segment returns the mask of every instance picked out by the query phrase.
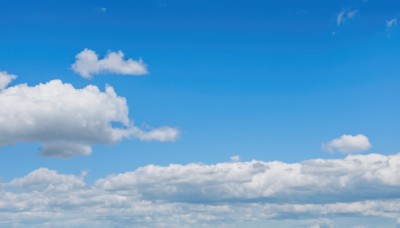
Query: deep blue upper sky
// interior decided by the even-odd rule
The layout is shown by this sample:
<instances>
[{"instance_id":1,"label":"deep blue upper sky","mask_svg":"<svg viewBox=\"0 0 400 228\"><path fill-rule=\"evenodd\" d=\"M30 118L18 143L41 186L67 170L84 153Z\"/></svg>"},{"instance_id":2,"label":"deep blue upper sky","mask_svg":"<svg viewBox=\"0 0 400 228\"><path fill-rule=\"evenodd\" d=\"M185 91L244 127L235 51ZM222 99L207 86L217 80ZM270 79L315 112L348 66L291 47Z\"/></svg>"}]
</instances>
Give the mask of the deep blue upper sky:
<instances>
[{"instance_id":1,"label":"deep blue upper sky","mask_svg":"<svg viewBox=\"0 0 400 228\"><path fill-rule=\"evenodd\" d=\"M72 172L90 169L90 179L114 172L124 171L148 164L160 164L196 162L211 163L228 160L230 156L237 154L244 160L256 159L292 162L311 158L343 156L321 153L320 144L343 134L366 134L373 144L371 152L390 154L399 151L400 82L399 75L400 27L387 28L386 21L400 16L400 1L351 1L177 1L165 0L131 1L17 1L0 2L0 70L18 75L17 83L36 84L58 78L77 87L94 84L103 89L106 83L112 85L120 96L126 97L130 108L130 116L137 125L174 126L182 131L182 137L175 143L140 142L136 140L126 141L114 146L95 146L93 156L66 160L49 159L36 156L37 145L23 145L5 148L0 154L0 172L5 180L21 175L41 166ZM90 81L81 78L70 70L76 54L88 47L103 56L110 50L122 50L128 58L142 58L149 68L150 74L144 77L109 75L98 76ZM337 15L344 10L357 10L357 14L337 26Z\"/></svg>"}]
</instances>

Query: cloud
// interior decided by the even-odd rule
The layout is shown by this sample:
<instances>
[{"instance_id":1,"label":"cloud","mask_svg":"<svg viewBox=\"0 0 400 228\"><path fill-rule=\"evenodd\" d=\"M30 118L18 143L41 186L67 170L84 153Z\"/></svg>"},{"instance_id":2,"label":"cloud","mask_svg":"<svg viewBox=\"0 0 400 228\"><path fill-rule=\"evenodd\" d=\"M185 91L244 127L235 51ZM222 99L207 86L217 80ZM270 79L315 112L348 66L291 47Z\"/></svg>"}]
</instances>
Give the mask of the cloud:
<instances>
[{"instance_id":1,"label":"cloud","mask_svg":"<svg viewBox=\"0 0 400 228\"><path fill-rule=\"evenodd\" d=\"M398 19L396 18L392 18L394 19L386 20L386 26L387 28L391 28L397 26L398 24Z\"/></svg>"},{"instance_id":2,"label":"cloud","mask_svg":"<svg viewBox=\"0 0 400 228\"><path fill-rule=\"evenodd\" d=\"M240 156L238 155L233 155L235 156L231 156L230 159L232 162L236 162L240 161Z\"/></svg>"},{"instance_id":3,"label":"cloud","mask_svg":"<svg viewBox=\"0 0 400 228\"><path fill-rule=\"evenodd\" d=\"M103 59L99 59L99 56L92 50L88 49L84 49L83 51L76 55L76 61L72 65L72 70L81 76L88 79L97 74L106 73L110 73L128 75L144 75L148 73L146 66L140 58L138 61L131 59L124 60L124 54L122 51L114 52L109 52Z\"/></svg>"},{"instance_id":4,"label":"cloud","mask_svg":"<svg viewBox=\"0 0 400 228\"><path fill-rule=\"evenodd\" d=\"M126 99L117 95L112 87L106 86L105 91L101 91L98 87L91 85L76 90L71 84L64 83L60 80L53 80L49 82L33 86L22 84L6 88L0 92L0 102L2 106L0 110L0 146L11 145L22 142L39 143L43 145L40 152L43 156L60 157L69 157L91 154L91 144L112 144L126 138L136 138L143 140L173 141L177 139L179 133L177 129L168 127L162 127L146 131L142 130L135 126L128 116L128 108ZM121 127L113 127L114 122L123 126Z\"/></svg>"},{"instance_id":5,"label":"cloud","mask_svg":"<svg viewBox=\"0 0 400 228\"><path fill-rule=\"evenodd\" d=\"M18 77L16 75L8 74L8 73L4 71L0 71L0 91L6 88L9 84L10 83L15 79Z\"/></svg>"},{"instance_id":6,"label":"cloud","mask_svg":"<svg viewBox=\"0 0 400 228\"><path fill-rule=\"evenodd\" d=\"M137 193L147 200L154 199L174 201L199 202L250 202L257 200L282 203L295 202L301 203L332 202L356 199L363 200L381 198L400 193L400 178L397 174L400 170L400 154L389 156L371 154L367 155L348 156L344 159L330 160L319 159L290 164L281 162L264 162L260 161L219 163L214 165L193 164L183 165L173 164L165 167L151 165L126 173L113 175L100 179L96 183L97 187L111 191L129 190Z\"/></svg>"},{"instance_id":7,"label":"cloud","mask_svg":"<svg viewBox=\"0 0 400 228\"><path fill-rule=\"evenodd\" d=\"M358 10L354 9L343 9L337 16L336 20L337 22L337 26L339 26L345 22L346 21L354 17L358 12Z\"/></svg>"},{"instance_id":8,"label":"cloud","mask_svg":"<svg viewBox=\"0 0 400 228\"><path fill-rule=\"evenodd\" d=\"M50 226L123 226L165 227L208 226L268 227L274 225L273 221L284 223L290 220L295 220L290 228L304 220L314 220L313 224L321 227L334 226L334 217L361 218L390 218L395 223L400 216L400 174L400 154L388 155L371 154L367 155L351 155L341 159L317 159L294 163L256 161L219 163L211 165L196 164L160 166L150 165L126 173L114 174L100 179L89 185L84 179L87 173L75 174L63 174L44 168L35 170L25 176L2 184L0 191L0 227L14 225L35 227Z\"/></svg>"},{"instance_id":9,"label":"cloud","mask_svg":"<svg viewBox=\"0 0 400 228\"><path fill-rule=\"evenodd\" d=\"M58 174L56 171L45 168L40 168L36 170L21 178L17 178L11 181L7 186L11 188L12 190L17 192L19 191L23 192L30 191L45 191L49 190L54 191L61 191L65 192L79 188L84 187L85 183L83 179L86 176L87 172L84 172L79 175L68 175Z\"/></svg>"},{"instance_id":10,"label":"cloud","mask_svg":"<svg viewBox=\"0 0 400 228\"><path fill-rule=\"evenodd\" d=\"M365 151L371 148L371 144L366 136L362 135L363 134L359 134L354 136L350 135L343 135L339 138L334 139L329 142L322 145L322 148L324 151L333 153L334 152L346 153L359 152Z\"/></svg>"}]
</instances>

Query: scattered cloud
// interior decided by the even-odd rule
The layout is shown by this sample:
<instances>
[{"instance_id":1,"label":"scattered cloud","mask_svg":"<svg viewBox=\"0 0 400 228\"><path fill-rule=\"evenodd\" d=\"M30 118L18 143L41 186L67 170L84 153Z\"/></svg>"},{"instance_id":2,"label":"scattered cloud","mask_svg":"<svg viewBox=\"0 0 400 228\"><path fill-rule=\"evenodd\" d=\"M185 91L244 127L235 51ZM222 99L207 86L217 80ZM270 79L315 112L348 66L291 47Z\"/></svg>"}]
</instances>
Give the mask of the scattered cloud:
<instances>
[{"instance_id":1,"label":"scattered cloud","mask_svg":"<svg viewBox=\"0 0 400 228\"><path fill-rule=\"evenodd\" d=\"M160 166L150 165L129 172L111 175L97 180L91 185L85 181L86 172L74 175L61 173L45 168L35 170L25 176L2 184L0 190L0 226L18 225L43 226L121 226L132 225L149 227L160 226L168 227L177 226L203 225L213 227L220 225L234 225L243 227L251 223L256 227L264 226L273 220L313 220L312 224L316 227L333 227L330 219L336 216L374 217L391 218L395 222L400 216L399 199L400 187L400 154L388 155L371 154L367 155L350 155L342 159L317 159L294 163L256 161L219 163L214 165L196 164Z\"/></svg>"},{"instance_id":2,"label":"scattered cloud","mask_svg":"<svg viewBox=\"0 0 400 228\"><path fill-rule=\"evenodd\" d=\"M130 59L124 60L124 54L122 51L114 52L110 51L103 59L100 59L98 55L92 50L88 49L84 49L83 51L76 55L76 61L72 64L72 68L74 72L85 78L89 79L96 74L108 73L128 75L144 75L148 73L146 66L141 59L137 60Z\"/></svg>"},{"instance_id":3,"label":"scattered cloud","mask_svg":"<svg viewBox=\"0 0 400 228\"><path fill-rule=\"evenodd\" d=\"M356 9L343 9L337 16L336 20L337 24L338 27L346 21L354 17L358 12L358 10Z\"/></svg>"},{"instance_id":4,"label":"scattered cloud","mask_svg":"<svg viewBox=\"0 0 400 228\"><path fill-rule=\"evenodd\" d=\"M163 127L145 131L135 126L128 116L128 106L125 98L119 97L111 86L106 86L105 91L101 91L98 87L91 85L76 90L71 84L64 83L60 80L53 80L49 82L33 86L22 84L6 88L0 92L0 102L2 106L0 110L0 146L11 145L21 142L39 143L43 145L40 151L41 155L53 157L69 157L91 154L91 144L109 144L116 143L125 138L136 138L143 140L173 141L177 139L179 133L177 129L168 127ZM118 123L123 127L113 127L113 123Z\"/></svg>"},{"instance_id":5,"label":"scattered cloud","mask_svg":"<svg viewBox=\"0 0 400 228\"><path fill-rule=\"evenodd\" d=\"M240 157L237 155L233 155L235 156L231 156L230 159L232 162L239 162L240 161Z\"/></svg>"},{"instance_id":6,"label":"scattered cloud","mask_svg":"<svg viewBox=\"0 0 400 228\"><path fill-rule=\"evenodd\" d=\"M107 10L107 8L105 7L101 7L100 10L101 12L105 13Z\"/></svg>"},{"instance_id":7,"label":"scattered cloud","mask_svg":"<svg viewBox=\"0 0 400 228\"><path fill-rule=\"evenodd\" d=\"M360 152L365 151L371 148L371 144L366 136L362 135L363 134L359 134L354 136L352 135L343 135L339 138L334 139L329 142L322 145L322 149L327 152L334 153L334 152L347 153Z\"/></svg>"},{"instance_id":8,"label":"scattered cloud","mask_svg":"<svg viewBox=\"0 0 400 228\"><path fill-rule=\"evenodd\" d=\"M393 18L389 20L386 20L386 26L387 28L391 28L397 26L398 24L398 20L397 18Z\"/></svg>"},{"instance_id":9,"label":"scattered cloud","mask_svg":"<svg viewBox=\"0 0 400 228\"><path fill-rule=\"evenodd\" d=\"M6 88L9 84L10 83L15 79L18 77L16 75L8 74L8 73L4 71L0 71L0 91Z\"/></svg>"}]
</instances>

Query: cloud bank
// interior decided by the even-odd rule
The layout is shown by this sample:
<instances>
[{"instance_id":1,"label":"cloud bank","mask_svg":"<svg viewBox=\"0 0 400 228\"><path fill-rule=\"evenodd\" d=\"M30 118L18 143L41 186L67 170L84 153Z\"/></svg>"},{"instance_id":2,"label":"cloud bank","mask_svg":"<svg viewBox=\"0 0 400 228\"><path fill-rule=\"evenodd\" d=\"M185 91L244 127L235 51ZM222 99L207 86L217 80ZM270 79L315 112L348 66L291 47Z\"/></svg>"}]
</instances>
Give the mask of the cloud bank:
<instances>
[{"instance_id":1,"label":"cloud bank","mask_svg":"<svg viewBox=\"0 0 400 228\"><path fill-rule=\"evenodd\" d=\"M162 127L147 131L142 130L135 126L128 116L128 108L126 99L117 95L112 87L106 86L105 91L101 91L98 87L90 85L80 89L75 88L70 84L64 83L60 80L52 80L52 81L34 86L29 86L25 83L3 89L0 93L0 102L1 106L0 113L0 146L11 145L22 142L42 144L40 155L54 157L69 157L91 154L91 144L109 144L116 143L125 138L137 138L141 140L175 141L179 133L177 129L168 127ZM123 126L121 127L113 127L114 122Z\"/></svg>"},{"instance_id":2,"label":"cloud bank","mask_svg":"<svg viewBox=\"0 0 400 228\"><path fill-rule=\"evenodd\" d=\"M126 173L114 174L100 179L89 185L84 179L87 173L83 173L75 175L58 173L57 171L41 168L21 177L2 184L0 192L0 226L18 225L42 226L63 226L90 227L96 225L103 227L116 226L172 227L204 226L214 227L219 225L240 227L244 225L264 226L272 221L330 219L342 216L353 218L365 218L374 217L391 219L394 223L400 216L400 154L388 155L371 154L367 155L351 155L341 159L317 159L294 163L256 161L242 162L229 162L210 165L196 164L160 166L150 165Z\"/></svg>"},{"instance_id":3,"label":"cloud bank","mask_svg":"<svg viewBox=\"0 0 400 228\"><path fill-rule=\"evenodd\" d=\"M334 139L329 142L322 145L322 149L327 152L334 153L334 152L347 153L360 152L365 151L371 148L371 146L372 146L367 137L361 134L359 134L354 136L350 135L343 135L339 138Z\"/></svg>"},{"instance_id":4,"label":"cloud bank","mask_svg":"<svg viewBox=\"0 0 400 228\"><path fill-rule=\"evenodd\" d=\"M71 66L73 71L83 77L89 79L95 74L110 73L128 75L144 75L148 73L147 68L141 59L136 61L137 60L130 59L124 60L124 54L122 51L114 52L110 52L102 59L92 50L88 49L84 49L83 51L76 55L76 61Z\"/></svg>"}]
</instances>

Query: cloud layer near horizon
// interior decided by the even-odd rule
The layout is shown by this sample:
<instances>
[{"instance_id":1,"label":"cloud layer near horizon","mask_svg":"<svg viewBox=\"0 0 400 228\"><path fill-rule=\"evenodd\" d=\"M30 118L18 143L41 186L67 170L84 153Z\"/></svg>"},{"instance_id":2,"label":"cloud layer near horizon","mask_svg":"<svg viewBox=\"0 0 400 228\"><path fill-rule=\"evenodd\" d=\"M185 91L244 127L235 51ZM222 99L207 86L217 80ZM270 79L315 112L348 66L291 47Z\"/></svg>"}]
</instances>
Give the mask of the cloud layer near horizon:
<instances>
[{"instance_id":1,"label":"cloud layer near horizon","mask_svg":"<svg viewBox=\"0 0 400 228\"><path fill-rule=\"evenodd\" d=\"M291 164L277 161L271 162L257 161L220 163L212 165L196 164L160 166L150 165L125 173L115 174L99 179L92 184L85 182L86 172L77 175L61 174L54 170L42 168L33 171L25 176L2 184L0 192L0 225L6 226L10 224L23 225L76 226L111 225L166 226L195 225L238 224L245 222L263 222L270 220L331 218L337 216L373 216L396 219L400 216L400 154L388 155L371 154L367 155L348 156L342 159L316 159Z\"/></svg>"},{"instance_id":2,"label":"cloud layer near horizon","mask_svg":"<svg viewBox=\"0 0 400 228\"><path fill-rule=\"evenodd\" d=\"M95 51L89 49L85 49L76 55L76 61L71 66L73 71L83 77L88 79L96 74L107 73L127 75L144 75L148 73L146 66L140 58L138 61L131 59L124 60L124 54L122 51L114 52L111 51L101 60Z\"/></svg>"},{"instance_id":3,"label":"cloud layer near horizon","mask_svg":"<svg viewBox=\"0 0 400 228\"><path fill-rule=\"evenodd\" d=\"M56 157L69 157L91 154L91 144L109 144L116 143L125 138L136 138L143 140L174 141L179 135L177 128L163 127L147 131L142 130L135 126L129 118L126 99L117 95L111 86L106 86L105 91L101 91L97 86L89 85L81 89L74 88L71 84L64 83L60 80L53 80L46 83L33 86L21 84L6 88L0 91L0 101L1 105L0 114L0 146L11 145L22 142L37 143L43 144L40 153L45 156ZM120 123L123 127L113 127L113 123Z\"/></svg>"}]
</instances>

